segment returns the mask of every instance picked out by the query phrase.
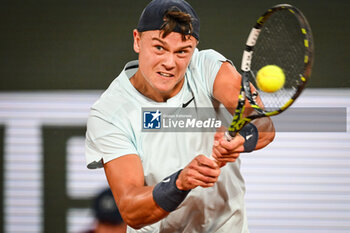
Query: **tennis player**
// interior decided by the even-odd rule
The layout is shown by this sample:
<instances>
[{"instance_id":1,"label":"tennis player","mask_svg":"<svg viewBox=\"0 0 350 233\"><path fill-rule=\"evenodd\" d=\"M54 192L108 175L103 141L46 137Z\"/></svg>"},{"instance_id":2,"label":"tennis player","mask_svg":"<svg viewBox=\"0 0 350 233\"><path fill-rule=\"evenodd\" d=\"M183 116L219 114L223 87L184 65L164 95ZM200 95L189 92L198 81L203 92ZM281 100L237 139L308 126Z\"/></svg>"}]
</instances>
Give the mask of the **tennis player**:
<instances>
[{"instance_id":1,"label":"tennis player","mask_svg":"<svg viewBox=\"0 0 350 233\"><path fill-rule=\"evenodd\" d=\"M232 141L225 140L222 132L147 132L143 130L143 107L160 108L165 107L177 109L209 107L214 108L218 102L230 110L236 107L240 86L240 75L229 60L214 50L198 51L200 21L193 8L184 0L154 0L146 6L140 17L137 27L133 32L134 42L133 47L138 56L138 60L127 63L124 69L92 107L87 125L86 142L86 156L88 168L104 167L106 176L123 219L128 226L127 232L231 232L248 232L244 201L245 185L240 170L239 154L262 148L270 143L274 136L274 128L269 118L262 118L249 124ZM160 113L154 112L153 120L159 119Z\"/></svg>"}]
</instances>

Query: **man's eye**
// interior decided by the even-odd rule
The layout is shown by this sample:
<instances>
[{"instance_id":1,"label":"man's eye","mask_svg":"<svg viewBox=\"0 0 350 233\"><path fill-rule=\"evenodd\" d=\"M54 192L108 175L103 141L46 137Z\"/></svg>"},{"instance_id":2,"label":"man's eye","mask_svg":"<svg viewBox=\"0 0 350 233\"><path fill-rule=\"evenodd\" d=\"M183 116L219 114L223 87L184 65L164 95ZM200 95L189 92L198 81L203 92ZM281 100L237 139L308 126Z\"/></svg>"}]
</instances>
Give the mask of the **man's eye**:
<instances>
[{"instance_id":1,"label":"man's eye","mask_svg":"<svg viewBox=\"0 0 350 233\"><path fill-rule=\"evenodd\" d=\"M186 50L182 50L178 51L179 56L180 55L184 55L188 54L188 51Z\"/></svg>"},{"instance_id":2,"label":"man's eye","mask_svg":"<svg viewBox=\"0 0 350 233\"><path fill-rule=\"evenodd\" d=\"M157 50L161 51L162 49L163 51L163 47L161 46L155 46Z\"/></svg>"}]
</instances>

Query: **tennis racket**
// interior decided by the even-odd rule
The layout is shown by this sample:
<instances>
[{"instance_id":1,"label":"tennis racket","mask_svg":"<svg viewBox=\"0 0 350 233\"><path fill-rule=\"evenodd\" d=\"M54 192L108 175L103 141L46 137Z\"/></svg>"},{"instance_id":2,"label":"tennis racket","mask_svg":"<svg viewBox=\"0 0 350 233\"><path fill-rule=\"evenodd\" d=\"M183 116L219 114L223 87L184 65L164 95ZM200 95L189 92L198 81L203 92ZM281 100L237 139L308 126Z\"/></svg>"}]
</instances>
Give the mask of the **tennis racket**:
<instances>
[{"instance_id":1,"label":"tennis racket","mask_svg":"<svg viewBox=\"0 0 350 233\"><path fill-rule=\"evenodd\" d=\"M300 10L293 6L286 4L280 4L271 8L262 15L251 30L246 43L246 47L243 53L241 68L242 75L241 86L238 102L231 125L225 135L226 139L230 140L248 123L257 118L273 116L282 113L293 104L303 90L311 74L313 59L313 41L311 29L306 19ZM285 75L285 82L283 87L275 92L265 92L258 87L256 79L257 73L261 68L268 65L275 65L281 68ZM248 100L253 112L247 116L243 117L246 100ZM253 92L251 84L256 88Z\"/></svg>"}]
</instances>

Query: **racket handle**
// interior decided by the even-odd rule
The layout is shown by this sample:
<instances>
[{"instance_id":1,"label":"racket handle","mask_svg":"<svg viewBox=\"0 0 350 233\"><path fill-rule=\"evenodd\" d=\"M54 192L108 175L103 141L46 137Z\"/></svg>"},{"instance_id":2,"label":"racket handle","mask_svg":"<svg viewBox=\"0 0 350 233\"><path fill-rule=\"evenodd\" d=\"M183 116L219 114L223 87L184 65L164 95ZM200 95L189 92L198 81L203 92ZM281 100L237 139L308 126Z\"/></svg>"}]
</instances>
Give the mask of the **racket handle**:
<instances>
[{"instance_id":1,"label":"racket handle","mask_svg":"<svg viewBox=\"0 0 350 233\"><path fill-rule=\"evenodd\" d=\"M226 131L224 135L225 139L228 141L230 141L236 136L237 132L232 132Z\"/></svg>"}]
</instances>

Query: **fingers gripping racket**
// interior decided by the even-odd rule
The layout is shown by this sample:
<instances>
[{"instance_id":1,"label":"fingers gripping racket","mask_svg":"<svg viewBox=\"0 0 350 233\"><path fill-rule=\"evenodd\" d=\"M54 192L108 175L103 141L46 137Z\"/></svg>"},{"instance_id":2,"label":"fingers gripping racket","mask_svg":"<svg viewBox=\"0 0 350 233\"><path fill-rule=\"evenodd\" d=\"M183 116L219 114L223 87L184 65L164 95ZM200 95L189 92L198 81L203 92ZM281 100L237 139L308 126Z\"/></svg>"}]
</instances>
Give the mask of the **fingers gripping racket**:
<instances>
[{"instance_id":1,"label":"fingers gripping racket","mask_svg":"<svg viewBox=\"0 0 350 233\"><path fill-rule=\"evenodd\" d=\"M246 43L246 47L243 53L241 68L242 75L241 86L238 102L231 125L225 135L228 140L232 139L246 124L255 119L268 116L273 116L281 113L293 104L303 90L311 74L313 59L313 41L310 27L302 12L293 6L285 4L281 4L271 8L260 17L255 25L251 30ZM274 65L282 69L284 74L284 86L277 91L271 92L259 87L256 79L258 71L269 65ZM249 116L243 117L246 100L248 100L251 107L254 111ZM252 91L252 84L256 90Z\"/></svg>"}]
</instances>

